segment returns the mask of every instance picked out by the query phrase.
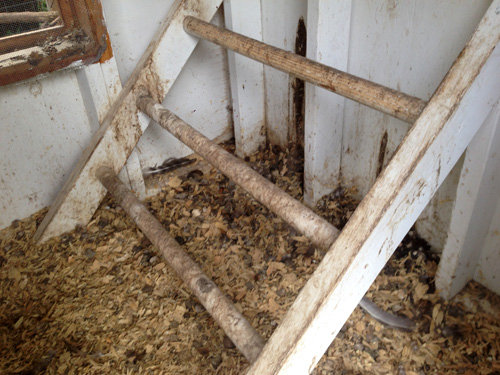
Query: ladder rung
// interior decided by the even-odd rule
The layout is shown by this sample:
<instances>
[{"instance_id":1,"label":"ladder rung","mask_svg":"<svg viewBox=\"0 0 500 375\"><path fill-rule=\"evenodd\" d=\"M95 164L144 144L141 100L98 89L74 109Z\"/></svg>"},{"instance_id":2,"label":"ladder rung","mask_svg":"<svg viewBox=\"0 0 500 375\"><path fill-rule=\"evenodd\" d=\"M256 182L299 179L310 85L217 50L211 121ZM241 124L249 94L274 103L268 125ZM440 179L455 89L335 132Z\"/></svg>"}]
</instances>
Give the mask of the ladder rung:
<instances>
[{"instance_id":1,"label":"ladder rung","mask_svg":"<svg viewBox=\"0 0 500 375\"><path fill-rule=\"evenodd\" d=\"M154 246L158 248L163 257L198 298L206 309L250 363L255 362L265 343L264 339L259 335L246 319L223 294L209 277L205 275L198 265L188 256L178 244L167 232L160 223L123 183L118 179L112 169L108 167L101 167L96 171L96 176L117 202L126 212L148 238Z\"/></svg>"},{"instance_id":2,"label":"ladder rung","mask_svg":"<svg viewBox=\"0 0 500 375\"><path fill-rule=\"evenodd\" d=\"M338 236L339 230L298 201L283 191L251 168L244 162L231 154L197 131L174 114L157 103L151 97L143 96L137 98L137 107L155 121L215 167L273 212L304 235L315 245L324 250L328 250ZM360 302L360 306L375 318L391 326L409 330L413 330L413 321L395 316L384 311L364 297Z\"/></svg>"},{"instance_id":3,"label":"ladder rung","mask_svg":"<svg viewBox=\"0 0 500 375\"><path fill-rule=\"evenodd\" d=\"M194 129L188 124L171 112L163 107L148 96L142 96L137 99L137 107L151 118L214 166L265 206L311 240L314 245L322 249L328 249L338 236L339 232L335 227L252 169L245 162L234 156Z\"/></svg>"},{"instance_id":4,"label":"ladder rung","mask_svg":"<svg viewBox=\"0 0 500 375\"><path fill-rule=\"evenodd\" d=\"M425 101L353 75L341 71L287 51L277 48L256 40L214 25L191 16L184 18L184 30L194 36L201 38L248 57L321 87L412 124L416 120L426 105Z\"/></svg>"}]
</instances>

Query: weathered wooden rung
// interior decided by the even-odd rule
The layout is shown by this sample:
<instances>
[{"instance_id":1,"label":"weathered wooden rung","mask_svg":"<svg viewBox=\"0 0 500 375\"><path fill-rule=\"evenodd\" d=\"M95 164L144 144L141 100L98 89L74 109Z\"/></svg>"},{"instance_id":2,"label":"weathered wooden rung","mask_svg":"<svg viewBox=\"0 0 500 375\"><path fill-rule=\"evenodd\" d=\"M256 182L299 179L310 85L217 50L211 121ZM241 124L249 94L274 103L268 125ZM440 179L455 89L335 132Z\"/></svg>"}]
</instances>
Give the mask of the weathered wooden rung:
<instances>
[{"instance_id":1,"label":"weathered wooden rung","mask_svg":"<svg viewBox=\"0 0 500 375\"><path fill-rule=\"evenodd\" d=\"M200 268L183 250L178 244L166 231L159 222L136 197L116 176L113 170L109 167L99 167L96 173L97 178L111 194L116 201L121 206L148 238L159 250L164 259L190 288L213 318L222 328L235 345L251 364L255 361L262 350L265 341L227 298L222 293L208 276L206 276Z\"/></svg>"},{"instance_id":2,"label":"weathered wooden rung","mask_svg":"<svg viewBox=\"0 0 500 375\"><path fill-rule=\"evenodd\" d=\"M289 195L248 166L245 162L234 156L194 129L174 114L163 107L149 96L139 96L136 102L138 108L158 123L165 129L205 159L282 219L309 238L315 246L324 249L328 249L337 237L339 232L336 228L311 210Z\"/></svg>"},{"instance_id":3,"label":"weathered wooden rung","mask_svg":"<svg viewBox=\"0 0 500 375\"><path fill-rule=\"evenodd\" d=\"M339 230L305 206L256 172L240 159L232 155L200 133L174 114L163 107L148 96L142 96L137 99L138 108L160 124L164 128L180 140L227 176L270 210L307 237L315 245L324 250L328 250L338 236ZM409 330L414 329L414 323L409 319L390 314L379 308L364 296L360 302L360 306L374 318L393 327Z\"/></svg>"},{"instance_id":4,"label":"weathered wooden rung","mask_svg":"<svg viewBox=\"0 0 500 375\"><path fill-rule=\"evenodd\" d=\"M307 82L314 84L350 99L385 113L407 122L412 123L416 120L426 105L425 101L353 75L341 71L287 51L277 48L256 40L214 25L194 17L189 16L184 19L184 30L192 35L206 40L258 61L299 78Z\"/></svg>"}]
</instances>

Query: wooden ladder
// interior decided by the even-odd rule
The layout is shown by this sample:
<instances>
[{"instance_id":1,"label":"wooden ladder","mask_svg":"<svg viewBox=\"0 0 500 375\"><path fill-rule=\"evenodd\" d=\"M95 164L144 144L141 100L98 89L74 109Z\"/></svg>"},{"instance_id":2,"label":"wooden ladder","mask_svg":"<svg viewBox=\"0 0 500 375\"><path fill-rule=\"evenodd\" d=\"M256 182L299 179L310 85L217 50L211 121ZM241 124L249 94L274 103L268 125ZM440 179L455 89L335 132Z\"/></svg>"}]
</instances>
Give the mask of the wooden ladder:
<instances>
[{"instance_id":1,"label":"wooden ladder","mask_svg":"<svg viewBox=\"0 0 500 375\"><path fill-rule=\"evenodd\" d=\"M500 0L494 0L469 41L428 103L410 96L273 47L208 23L220 5L220 1L180 0L175 4L65 185L37 231L35 238L42 241L88 223L108 190L161 252L252 365L248 373L253 375L302 374L310 373L360 300L467 146L500 96L500 49L496 47L500 39ZM205 39L322 87L413 124L393 157L341 232L248 167L244 162L225 151L160 105L197 43L191 35ZM188 256L116 176L125 163L149 122L148 116L220 170L271 210L310 239L314 245L329 251L302 291L267 344Z\"/></svg>"}]
</instances>

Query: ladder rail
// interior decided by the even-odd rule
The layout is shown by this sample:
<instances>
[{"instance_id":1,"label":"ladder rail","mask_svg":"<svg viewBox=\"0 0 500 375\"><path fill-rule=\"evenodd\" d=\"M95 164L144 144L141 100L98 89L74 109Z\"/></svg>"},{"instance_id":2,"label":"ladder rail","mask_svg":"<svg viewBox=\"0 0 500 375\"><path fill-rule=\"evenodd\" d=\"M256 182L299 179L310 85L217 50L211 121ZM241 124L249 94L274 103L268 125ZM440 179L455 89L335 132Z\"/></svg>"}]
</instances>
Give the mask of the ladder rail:
<instances>
[{"instance_id":1,"label":"ladder rail","mask_svg":"<svg viewBox=\"0 0 500 375\"><path fill-rule=\"evenodd\" d=\"M34 237L37 242L43 242L52 237L74 229L78 225L87 225L104 197L106 191L95 177L95 169L104 163L113 164L116 173L123 167L149 123L145 116L138 116L135 100L138 94L138 86L145 85L159 100L163 100L173 85L198 42L182 31L182 21L186 15L193 15L208 20L212 19L220 5L221 0L206 0L202 2L191 0L176 0L137 65L121 92L107 113L100 126L83 152L74 169L67 179L36 232ZM161 60L162 64L157 63Z\"/></svg>"},{"instance_id":2,"label":"ladder rail","mask_svg":"<svg viewBox=\"0 0 500 375\"><path fill-rule=\"evenodd\" d=\"M289 73L310 82L302 73L310 69L316 77L324 76L330 79L323 87L406 121L415 123L388 164L312 276L303 288L280 325L257 356L248 375L284 375L310 372L380 270L399 242L465 149L492 105L498 100L498 63L500 56L498 49L493 53L491 62L486 63L500 39L500 0L494 0L472 37L427 105L421 100L275 48L247 38L237 39L231 32L206 23L201 26L225 36L225 42L233 43L235 53L245 49L271 66L288 69ZM106 171L113 174L122 166L142 133L141 123L136 114L136 98L143 96L139 86L143 80L158 101L169 88L150 83L157 82L156 69L149 69L149 63L160 56L153 44L137 69L137 73L125 87L119 103L109 115L106 126L99 130L65 187L56 205L37 232L37 239L46 239L90 218L106 191L94 176L99 166L110 164L112 169ZM187 8L179 6L179 13L172 17L178 22L184 19L185 31L201 24L195 17L184 17ZM164 31L174 36L179 23L171 22ZM480 90L487 96L484 100L478 100L475 94ZM51 229L48 225L57 213L58 219ZM195 2L178 0L179 5ZM201 18L210 19L208 10ZM168 122L171 115L167 113L164 117ZM260 47L269 49L268 53L261 51ZM83 205L87 206L82 214Z\"/></svg>"},{"instance_id":3,"label":"ladder rail","mask_svg":"<svg viewBox=\"0 0 500 375\"><path fill-rule=\"evenodd\" d=\"M500 51L500 0L494 0L468 42L435 92L425 109L413 125L388 164L358 207L325 257L305 285L281 322L268 341L257 361L248 371L247 375L293 375L310 373L349 316L364 292L374 280L401 240L414 223L431 198L462 154L500 97L500 77L499 73Z\"/></svg>"}]
</instances>

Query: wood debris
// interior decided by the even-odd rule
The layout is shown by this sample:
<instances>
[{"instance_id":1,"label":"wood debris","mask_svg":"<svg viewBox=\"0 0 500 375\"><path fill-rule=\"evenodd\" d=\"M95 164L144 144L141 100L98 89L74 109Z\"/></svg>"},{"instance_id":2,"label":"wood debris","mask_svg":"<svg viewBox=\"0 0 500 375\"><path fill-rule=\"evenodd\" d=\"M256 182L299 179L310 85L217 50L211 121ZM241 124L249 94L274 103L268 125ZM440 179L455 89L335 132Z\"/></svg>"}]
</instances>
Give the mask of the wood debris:
<instances>
[{"instance_id":1,"label":"wood debris","mask_svg":"<svg viewBox=\"0 0 500 375\"><path fill-rule=\"evenodd\" d=\"M13 224L0 233L0 373L8 374L243 374L249 364L159 256L149 242L113 201L107 197L89 225L40 245L34 244L32 237L46 210ZM324 254L214 169L197 160L184 175L162 176L154 183L166 185L164 189L147 203L150 210L263 336L269 338ZM368 296L386 310L416 319L418 326L416 332L405 332L385 327L357 308L321 360L314 374L400 374L417 375L430 373L451 374L500 374L500 297L473 282L452 301L441 300L433 284L438 258L412 230L372 286ZM269 149L246 159L253 168L296 198L302 197L302 173L284 152ZM346 223L357 204L350 189L340 188L319 203L317 212L338 227Z\"/></svg>"}]
</instances>

